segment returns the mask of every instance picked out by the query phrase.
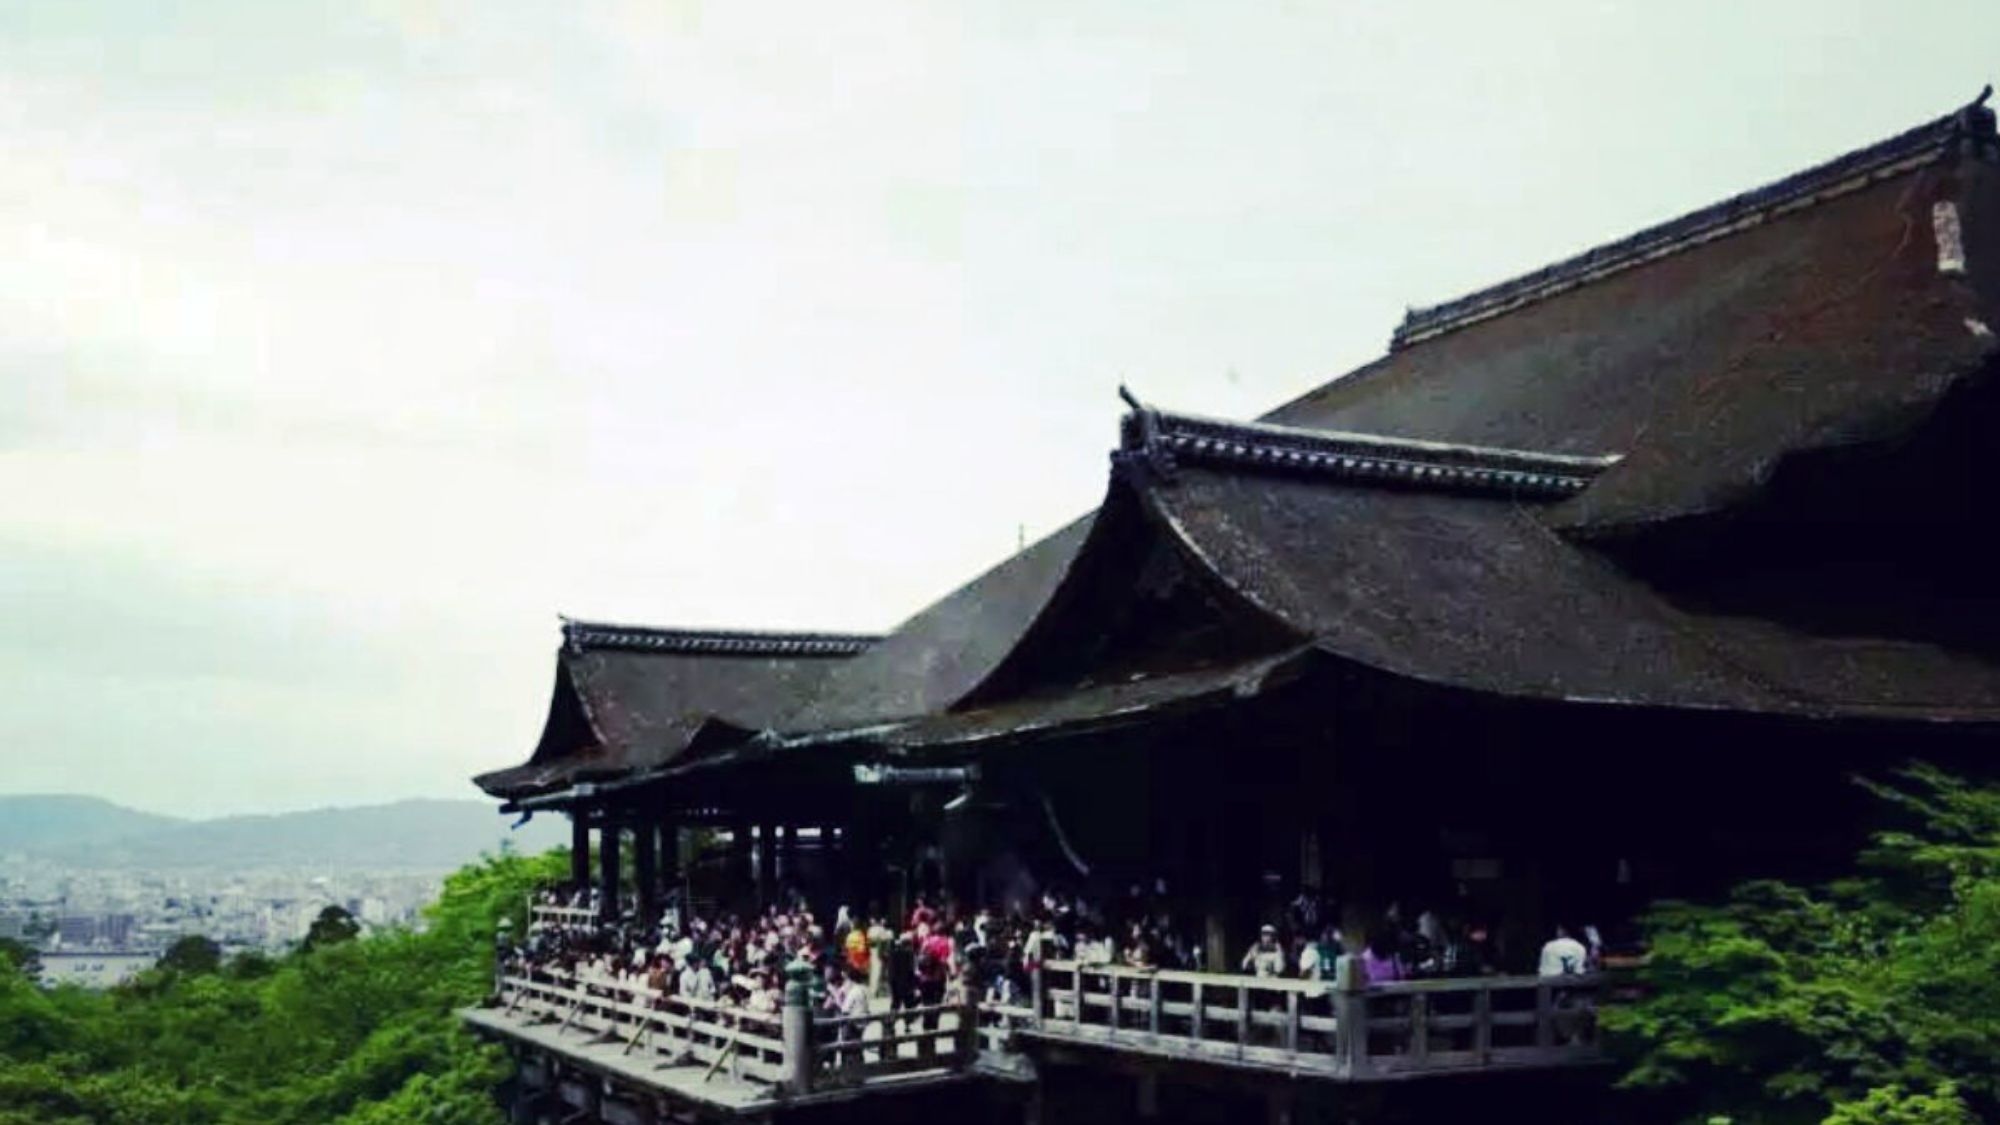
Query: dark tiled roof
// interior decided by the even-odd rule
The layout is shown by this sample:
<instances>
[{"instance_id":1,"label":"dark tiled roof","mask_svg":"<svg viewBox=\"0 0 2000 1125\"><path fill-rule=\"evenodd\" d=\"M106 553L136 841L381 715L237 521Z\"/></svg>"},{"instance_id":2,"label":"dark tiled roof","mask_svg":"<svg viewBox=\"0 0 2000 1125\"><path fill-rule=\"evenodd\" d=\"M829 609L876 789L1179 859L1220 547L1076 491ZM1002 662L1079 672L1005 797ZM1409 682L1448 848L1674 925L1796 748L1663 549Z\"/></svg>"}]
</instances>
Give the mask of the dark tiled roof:
<instances>
[{"instance_id":1,"label":"dark tiled roof","mask_svg":"<svg viewBox=\"0 0 2000 1125\"><path fill-rule=\"evenodd\" d=\"M1979 259L2000 220L2000 173L1992 158L1938 158L1835 197L1731 232L1410 345L1277 409L1263 420L1296 428L1394 434L1436 442L1581 454L1617 451L1623 458L1564 506L1573 528L1608 528L1722 511L1760 488L1777 462L1799 451L1848 444L1894 428L1933 406L1957 380L1981 368L1996 342L1977 328L1992 321L1993 264ZM1949 204L1962 214L1971 263L1970 278L1940 270L1933 226L1934 205Z\"/></svg>"},{"instance_id":2,"label":"dark tiled roof","mask_svg":"<svg viewBox=\"0 0 2000 1125\"><path fill-rule=\"evenodd\" d=\"M810 693L772 725L783 731L810 731L862 725L949 709L986 680L1032 626L1065 576L1091 529L1094 518L1086 517L1035 543L909 619L866 653L830 669Z\"/></svg>"},{"instance_id":3,"label":"dark tiled roof","mask_svg":"<svg viewBox=\"0 0 2000 1125\"><path fill-rule=\"evenodd\" d=\"M1197 557L1252 604L1338 657L1409 679L1505 696L1818 716L1920 714L1927 718L2000 719L2000 663L1909 639L1813 636L1780 625L1692 612L1671 604L1644 583L1544 526L1541 510L1486 498L1440 493L1398 493L1302 479L1282 480L1225 471L1193 468L1153 487L1156 512Z\"/></svg>"},{"instance_id":4,"label":"dark tiled roof","mask_svg":"<svg viewBox=\"0 0 2000 1125\"><path fill-rule=\"evenodd\" d=\"M1966 150L1992 150L1996 145L1993 112L1980 102L1813 167L1528 273L1442 304L1410 310L1392 338L1392 348L1400 348L1601 279L1612 274L1699 245L1799 208L1807 207Z\"/></svg>"},{"instance_id":5,"label":"dark tiled roof","mask_svg":"<svg viewBox=\"0 0 2000 1125\"><path fill-rule=\"evenodd\" d=\"M807 696L828 670L864 651L876 638L852 636L663 630L566 622L544 734L526 764L474 778L477 784L496 797L515 798L577 782L624 776L676 761L704 727L718 719L755 728L766 724Z\"/></svg>"}]
</instances>

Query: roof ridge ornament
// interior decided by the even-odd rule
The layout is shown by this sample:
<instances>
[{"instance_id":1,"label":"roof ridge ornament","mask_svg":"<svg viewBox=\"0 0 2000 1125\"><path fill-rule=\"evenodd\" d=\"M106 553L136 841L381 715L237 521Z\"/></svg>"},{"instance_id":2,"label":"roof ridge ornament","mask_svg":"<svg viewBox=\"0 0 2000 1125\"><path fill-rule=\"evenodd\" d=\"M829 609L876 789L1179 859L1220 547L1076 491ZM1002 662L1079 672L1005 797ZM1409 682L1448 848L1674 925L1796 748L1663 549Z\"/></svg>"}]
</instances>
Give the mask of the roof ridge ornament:
<instances>
[{"instance_id":1,"label":"roof ridge ornament","mask_svg":"<svg viewBox=\"0 0 2000 1125\"><path fill-rule=\"evenodd\" d=\"M1122 422L1120 447L1112 453L1114 472L1140 473L1162 483L1171 483L1178 465L1172 452L1161 439L1161 413L1143 404L1127 386L1121 383L1118 389L1119 396L1130 408Z\"/></svg>"},{"instance_id":2,"label":"roof ridge ornament","mask_svg":"<svg viewBox=\"0 0 2000 1125\"><path fill-rule=\"evenodd\" d=\"M857 655L881 639L879 635L809 632L669 628L584 621L561 616L565 650L573 653L608 650L698 655L810 657Z\"/></svg>"},{"instance_id":3,"label":"roof ridge ornament","mask_svg":"<svg viewBox=\"0 0 2000 1125\"><path fill-rule=\"evenodd\" d=\"M1350 480L1381 486L1500 495L1530 499L1563 499L1583 491L1598 475L1622 459L1617 455L1583 455L1445 443L1361 433L1316 430L1261 423L1245 423L1149 410L1150 441L1158 455L1178 464L1207 464L1233 469ZM1127 459L1146 456L1132 449L1134 425L1129 415L1125 431Z\"/></svg>"},{"instance_id":4,"label":"roof ridge ornament","mask_svg":"<svg viewBox=\"0 0 2000 1125\"><path fill-rule=\"evenodd\" d=\"M1987 83L1977 98L1961 109L1956 116L1957 128L1963 145L1969 155L2000 152L2000 122L1996 122L1996 114L1989 104L1994 92L1994 85Z\"/></svg>"}]
</instances>

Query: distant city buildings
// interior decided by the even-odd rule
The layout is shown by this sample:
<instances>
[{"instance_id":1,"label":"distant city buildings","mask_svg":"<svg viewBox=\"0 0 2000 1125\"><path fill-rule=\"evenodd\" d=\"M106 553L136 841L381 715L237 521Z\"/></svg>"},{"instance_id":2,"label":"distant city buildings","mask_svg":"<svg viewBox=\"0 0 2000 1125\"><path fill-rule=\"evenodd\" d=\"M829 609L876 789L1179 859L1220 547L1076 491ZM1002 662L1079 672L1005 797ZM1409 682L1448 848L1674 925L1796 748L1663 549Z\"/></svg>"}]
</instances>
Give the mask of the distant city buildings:
<instances>
[{"instance_id":1,"label":"distant city buildings","mask_svg":"<svg viewBox=\"0 0 2000 1125\"><path fill-rule=\"evenodd\" d=\"M0 937L30 942L43 952L43 983L74 983L89 987L106 987L149 965L175 938L192 933L211 938L229 953L254 950L280 954L297 944L324 906L340 905L370 929L421 925L421 909L435 898L447 873L346 871L276 867L226 871L209 869L73 868L13 855L0 860Z\"/></svg>"}]
</instances>

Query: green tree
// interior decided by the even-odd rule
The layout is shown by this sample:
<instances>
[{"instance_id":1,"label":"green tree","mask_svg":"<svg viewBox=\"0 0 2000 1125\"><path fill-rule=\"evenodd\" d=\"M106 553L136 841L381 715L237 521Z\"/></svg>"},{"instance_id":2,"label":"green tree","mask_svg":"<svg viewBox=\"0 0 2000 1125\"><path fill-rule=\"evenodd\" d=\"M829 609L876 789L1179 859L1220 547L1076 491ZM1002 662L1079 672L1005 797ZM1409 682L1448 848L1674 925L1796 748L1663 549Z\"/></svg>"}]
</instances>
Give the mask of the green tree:
<instances>
[{"instance_id":1,"label":"green tree","mask_svg":"<svg viewBox=\"0 0 2000 1125\"><path fill-rule=\"evenodd\" d=\"M196 974L214 973L221 965L221 949L212 939L199 935L185 935L175 940L162 955L156 964L157 968L179 973Z\"/></svg>"},{"instance_id":2,"label":"green tree","mask_svg":"<svg viewBox=\"0 0 2000 1125\"><path fill-rule=\"evenodd\" d=\"M328 946L354 940L360 933L360 923L344 908L337 905L328 905L322 909L311 925L302 944L302 949L307 952Z\"/></svg>"},{"instance_id":3,"label":"green tree","mask_svg":"<svg viewBox=\"0 0 2000 1125\"><path fill-rule=\"evenodd\" d=\"M1605 1013L1604 1024L1629 1065L1621 1084L1646 1094L1662 1115L1697 1121L1725 1117L1739 1125L1889 1125L2000 1120L2000 787L1971 785L1931 767L1911 767L1889 785L1868 783L1895 824L1861 853L1854 876L1813 888L1759 880L1741 886L1720 904L1663 903L1646 920L1652 956L1643 972L1644 999Z\"/></svg>"},{"instance_id":4,"label":"green tree","mask_svg":"<svg viewBox=\"0 0 2000 1125\"><path fill-rule=\"evenodd\" d=\"M38 951L28 943L12 938L0 938L0 963L11 968L30 980L38 979L42 968Z\"/></svg>"}]
</instances>

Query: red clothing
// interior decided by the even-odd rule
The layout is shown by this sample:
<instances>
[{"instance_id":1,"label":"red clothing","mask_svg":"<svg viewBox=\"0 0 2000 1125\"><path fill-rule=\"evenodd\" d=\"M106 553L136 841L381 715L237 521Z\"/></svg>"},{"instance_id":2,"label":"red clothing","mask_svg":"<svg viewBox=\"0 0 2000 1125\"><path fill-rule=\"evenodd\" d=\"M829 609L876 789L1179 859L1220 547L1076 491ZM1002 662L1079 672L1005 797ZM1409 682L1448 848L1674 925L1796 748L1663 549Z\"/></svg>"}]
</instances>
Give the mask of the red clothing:
<instances>
[{"instance_id":1,"label":"red clothing","mask_svg":"<svg viewBox=\"0 0 2000 1125\"><path fill-rule=\"evenodd\" d=\"M933 933L922 941L919 948L917 961L918 975L927 980L942 980L947 975L954 947L950 938L940 933Z\"/></svg>"}]
</instances>

